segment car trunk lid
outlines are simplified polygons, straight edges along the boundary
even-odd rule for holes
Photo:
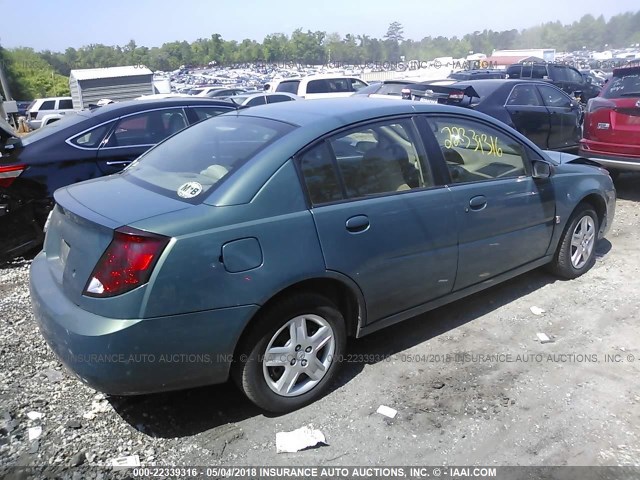
[[[140,187],[122,178],[118,175],[81,183],[58,190],[54,196],[57,204],[50,219],[44,247],[51,272],[69,299],[81,306],[92,299],[83,298],[83,293],[93,270],[113,238],[115,229],[154,216],[187,208],[189,205]]]

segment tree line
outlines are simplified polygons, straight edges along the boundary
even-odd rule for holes
[[[579,20],[567,25],[557,22],[549,22],[519,31],[515,29],[502,31],[485,30],[472,32],[462,37],[427,36],[420,40],[405,39],[402,25],[398,22],[392,22],[383,38],[374,38],[364,34],[348,34],[343,37],[336,33],[298,29],[290,35],[275,33],[266,36],[262,42],[246,39],[240,42],[224,39],[216,33],[209,38],[199,38],[193,42],[181,41],[168,42],[159,47],[138,46],[133,39],[123,46],[92,44],[77,49],[70,47],[63,52],[37,51],[30,48],[0,49],[0,64],[5,66],[14,98],[26,99],[44,96],[69,94],[68,77],[72,69],[94,68],[127,65],[144,65],[153,70],[172,71],[184,65],[189,66],[294,63],[313,65],[332,63],[362,65],[370,63],[398,62],[402,59],[424,61],[443,56],[464,57],[471,52],[490,54],[494,50],[528,48],[554,48],[559,51],[596,50],[625,47],[640,42],[640,11],[619,14],[606,21],[603,16],[585,15]]]

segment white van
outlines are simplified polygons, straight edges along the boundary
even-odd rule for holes
[[[290,93],[308,99],[344,97],[348,97],[362,88],[369,85],[356,77],[331,75],[312,75],[307,77],[299,78],[283,79],[274,86],[270,84],[271,91]]]
[[[74,112],[72,97],[49,97],[36,99],[31,103],[26,112],[28,124],[30,128],[35,129],[39,128],[42,124],[42,120],[45,115],[56,114],[64,115],[68,113]]]

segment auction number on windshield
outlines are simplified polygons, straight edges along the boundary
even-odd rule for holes
[[[498,137],[476,132],[475,130],[469,129],[469,135],[464,127],[451,127],[447,126],[442,128],[440,132],[448,135],[444,142],[444,147],[448,149],[459,147],[470,149],[481,152],[481,154],[491,156],[502,157],[503,151],[499,145],[499,141]]]

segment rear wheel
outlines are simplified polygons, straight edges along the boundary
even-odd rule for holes
[[[294,410],[310,403],[325,393],[339,366],[339,359],[343,354],[346,342],[345,322],[341,313],[330,300],[322,296],[313,294],[301,294],[281,301],[267,310],[255,320],[255,325],[242,342],[232,373],[234,380],[252,402],[266,410],[279,413]]]
[[[576,278],[590,269],[595,264],[595,247],[599,226],[597,214],[591,206],[586,204],[580,204],[574,212],[564,232],[554,259],[550,267],[555,274],[568,279]]]

